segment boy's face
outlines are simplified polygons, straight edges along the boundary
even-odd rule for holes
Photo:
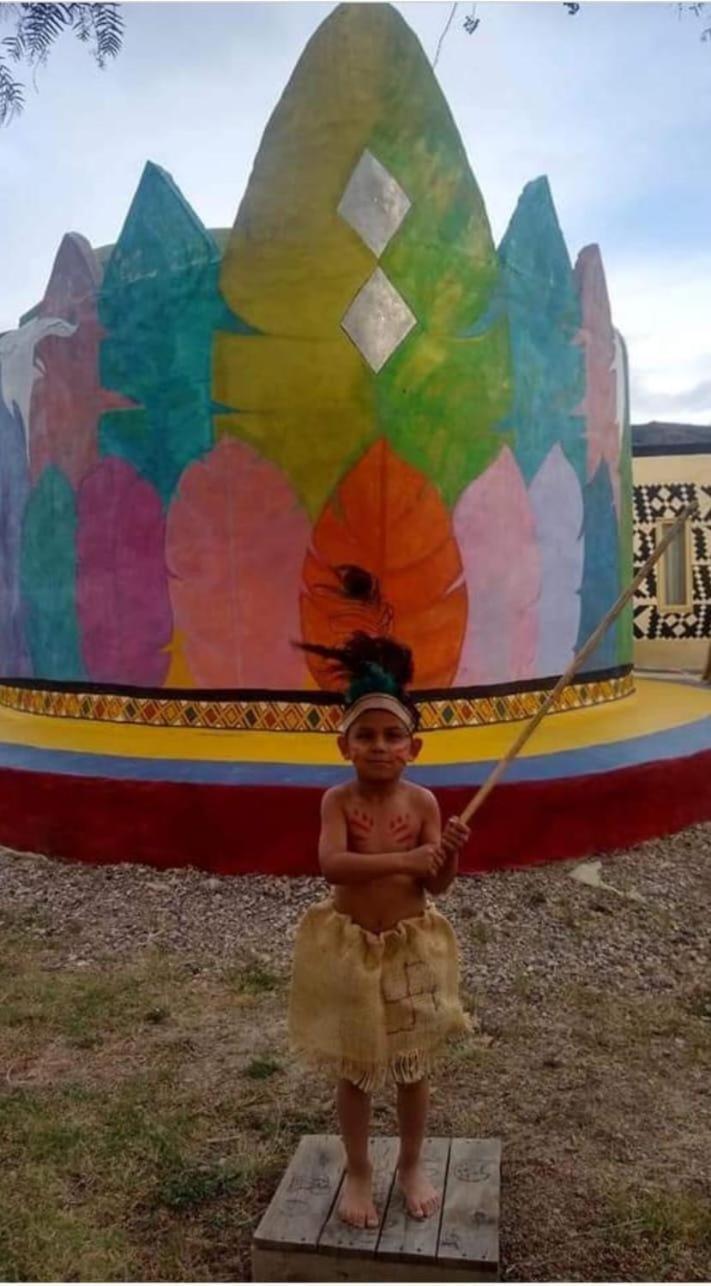
[[[344,757],[352,762],[359,778],[371,782],[386,782],[395,780],[400,776],[407,764],[415,759],[420,751],[422,744],[421,739],[412,737],[404,723],[390,712],[383,710],[374,710],[365,712],[357,718],[345,734],[338,738],[339,747]]]

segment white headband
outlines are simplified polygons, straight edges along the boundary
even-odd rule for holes
[[[341,731],[344,735],[353,723],[360,715],[369,710],[384,710],[394,715],[404,723],[411,734],[415,728],[415,719],[412,712],[398,698],[391,694],[374,692],[365,694],[357,699],[355,703],[348,708],[344,715],[341,726]]]

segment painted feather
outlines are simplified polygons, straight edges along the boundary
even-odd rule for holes
[[[541,575],[541,589],[538,607],[538,639],[535,668],[537,678],[562,674],[573,658],[580,625],[580,593],[583,571],[583,503],[581,487],[575,470],[567,459],[560,445],[555,445],[551,450],[530,484],[529,495],[535,526],[535,536],[540,555]]]
[[[84,475],[98,460],[98,421],[104,410],[131,406],[131,401],[101,388],[99,377],[99,348],[103,333],[97,316],[97,296],[101,272],[95,253],[86,238],[71,232],[61,241],[38,316],[63,318],[74,327],[70,335],[47,334],[36,343],[36,362],[44,372],[33,389],[30,416],[30,465],[32,478],[35,482],[48,464],[53,463],[76,489]]]
[[[26,647],[20,587],[20,557],[23,514],[29,490],[29,475],[22,421],[16,406],[9,412],[3,395],[2,372],[0,367],[0,674],[6,677],[25,677],[32,673]]]
[[[57,468],[48,466],[29,497],[24,515],[21,560],[21,584],[27,642],[32,660],[34,674],[46,679],[79,680],[86,677],[81,657],[76,607],[76,509],[74,493],[68,481]]]
[[[580,409],[585,416],[587,433],[587,480],[591,481],[603,459],[608,465],[616,512],[620,514],[620,485],[619,470],[620,436],[617,418],[617,390],[614,370],[615,348],[609,300],[602,259],[598,245],[588,245],[579,253],[575,268],[575,277],[581,302],[582,324],[580,339],[585,357],[586,377],[586,391]]]
[[[618,535],[612,488],[607,463],[601,461],[593,478],[583,489],[584,520],[583,525],[584,547],[583,581],[581,591],[581,615],[576,651],[583,646],[618,597],[619,578],[618,563]],[[583,665],[581,673],[613,667],[617,660],[617,621],[606,633],[596,649]]]
[[[180,632],[182,651],[196,685],[206,687],[303,688],[307,676],[303,656],[291,644],[299,636],[298,593],[301,569],[309,537],[309,521],[283,474],[246,444],[225,440],[185,471],[169,511],[167,525],[167,556],[176,628]]]
[[[399,458],[384,439],[378,440],[345,477],[323,511],[313,531],[312,544],[304,565],[304,591],[301,602],[302,638],[306,642],[338,647],[356,628],[375,634],[389,634],[407,644],[414,653],[414,688],[448,687],[456,673],[466,622],[467,601],[460,554],[452,532],[449,514],[435,487],[412,466]],[[307,657],[318,685],[332,689],[339,686],[319,657]]]
[[[581,307],[569,258],[547,179],[543,176],[525,185],[499,250],[502,273],[503,301],[510,328],[514,377],[513,409],[503,425],[516,431],[515,457],[528,485],[556,443],[560,443],[582,483],[586,480],[585,420],[579,409],[585,390],[585,366],[578,339],[581,322]]]
[[[266,129],[221,267],[220,286],[227,304],[259,332],[252,335],[216,335],[214,396],[225,412],[216,418],[216,429],[251,442],[285,471],[312,516],[318,515],[342,475],[376,439],[385,436],[398,456],[435,482],[448,504],[491,461],[502,443],[495,426],[508,407],[510,392],[508,329],[501,317],[474,337],[467,331],[485,312],[500,273],[484,204],[446,102],[421,45],[394,6],[344,4],[330,13],[309,42]],[[370,362],[364,335],[388,332],[394,344]],[[369,232],[368,219],[397,206],[397,217]],[[408,308],[410,332],[390,330],[392,317]],[[345,319],[358,298],[364,324],[360,331]],[[368,300],[369,289],[384,289],[388,297]]]
[[[109,457],[98,464],[84,479],[77,496],[77,602],[84,662],[90,678],[98,682],[158,686],[164,683],[170,660],[168,649],[172,634],[172,618],[165,561],[165,520],[159,497],[152,486],[125,461]]]
[[[533,515],[523,478],[510,449],[504,447],[495,461],[482,476],[470,484],[456,505],[453,516],[454,530],[462,554],[469,605],[466,632],[456,679],[456,685],[496,684],[532,677],[535,671],[537,640],[537,606],[540,590],[540,562]]]
[[[139,473],[153,484],[167,507],[183,469],[213,446],[211,410],[211,354],[214,327],[232,324],[216,287],[221,252],[168,173],[149,161],[144,170],[125,222],[105,271],[99,299],[99,316],[106,333],[101,352],[101,383],[135,402],[136,409],[106,412],[100,424],[100,454],[118,455],[130,461]]]
[[[4,404],[11,415],[17,407],[23,430],[27,459],[31,456],[30,433],[31,418],[30,412],[33,387],[44,371],[36,349],[39,343],[49,335],[65,339],[73,334],[76,326],[58,317],[36,317],[16,330],[7,332],[0,336],[0,366]]]

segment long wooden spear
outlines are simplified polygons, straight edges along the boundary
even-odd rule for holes
[[[623,591],[580,650],[536,713],[524,727],[517,738],[460,815],[462,822],[467,823],[484,802],[500,779],[508,766],[519,753],[555,702],[559,695],[614,621],[674,538],[685,521],[697,511],[698,505],[694,501],[684,508],[636,575],[627,589]]]

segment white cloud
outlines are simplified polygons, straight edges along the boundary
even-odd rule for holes
[[[673,393],[664,393],[656,394],[645,392],[643,388],[639,396],[646,406],[652,409],[656,418],[669,417],[672,412],[674,419],[685,419],[689,416],[696,415],[700,416],[698,423],[711,423],[711,379],[707,379],[688,389]]]
[[[711,423],[711,253],[692,256],[670,255],[618,261],[613,255],[606,263],[606,273],[616,326],[625,338],[629,352],[632,420],[638,422],[659,417],[702,424]]]

